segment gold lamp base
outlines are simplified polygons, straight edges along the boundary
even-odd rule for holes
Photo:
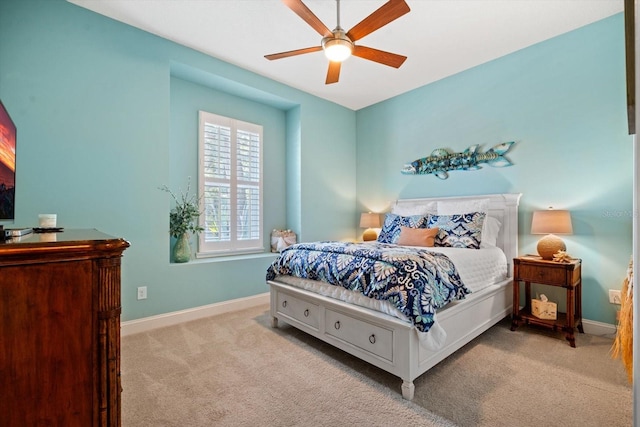
[[[368,228],[363,234],[363,241],[372,241],[377,239],[377,234],[375,230],[371,228]]]
[[[562,239],[552,234],[549,234],[539,240],[537,247],[538,254],[545,260],[552,260],[554,255],[560,250],[564,251],[566,250],[566,246]]]

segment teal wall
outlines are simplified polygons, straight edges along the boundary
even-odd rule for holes
[[[170,81],[170,107],[171,111],[170,128],[170,176],[169,181],[175,184],[172,188],[185,190],[188,183],[187,177],[191,176],[193,195],[197,191],[198,145],[198,111],[202,110],[252,123],[260,123],[263,127],[263,149],[264,163],[267,167],[264,173],[264,191],[268,196],[268,208],[264,212],[264,224],[275,224],[279,229],[286,226],[285,150],[286,132],[285,112],[281,109],[218,91],[199,84],[173,77]],[[192,247],[197,249],[197,238],[192,235]],[[167,257],[170,250],[167,246]]]
[[[182,266],[169,263],[168,213],[171,199],[157,188],[164,183],[175,189],[184,188],[188,176],[196,177],[197,109],[202,109],[268,125],[265,146],[265,244],[272,227],[294,228],[301,240],[354,239],[361,231],[357,226],[358,213],[365,209],[384,211],[395,198],[522,191],[520,247],[522,253],[534,253],[537,237],[529,235],[531,211],[551,205],[572,210],[575,234],[566,238],[569,253],[584,260],[584,315],[589,319],[614,324],[614,307],[608,304],[607,289],[620,288],[631,252],[632,186],[632,139],[626,133],[623,19],[621,14],[482,65],[370,107],[355,112],[60,0],[0,1],[0,96],[18,126],[17,187],[16,227],[34,225],[39,212],[57,212],[60,225],[69,228],[94,228],[128,239],[132,245],[123,258],[123,321],[267,292],[263,277],[272,255],[196,261]],[[508,139],[518,141],[509,156],[516,165],[508,168],[452,173],[445,182],[432,176],[405,176],[398,173],[402,165],[442,147],[457,151],[478,143],[483,150]],[[148,286],[149,299],[136,301],[136,286]]]
[[[430,196],[512,192],[523,193],[519,221],[520,254],[535,253],[538,236],[529,235],[532,211],[552,207],[571,210],[574,234],[565,238],[568,253],[583,260],[583,314],[586,319],[615,324],[615,306],[608,303],[608,289],[620,289],[632,251],[632,137],[627,136],[623,14],[619,14],[593,24],[519,51],[357,112],[357,192],[360,209],[386,210],[393,199]],[[474,144],[480,144],[483,152],[499,142],[517,141],[508,156],[516,165],[500,169],[484,166],[480,171],[452,172],[446,181],[431,175],[413,176],[400,175],[403,163],[426,156],[439,147],[460,151]],[[546,295],[556,293],[544,287]]]
[[[123,321],[259,294],[268,290],[263,277],[274,255],[203,260],[181,265],[169,263],[168,215],[171,197],[157,188],[165,183],[175,190],[186,187],[187,177],[197,177],[197,110],[202,109],[265,125],[265,246],[272,228],[290,227],[306,239],[339,239],[355,237],[355,112],[289,87],[60,0],[3,0],[0,4],[0,97],[18,126],[16,221],[4,225],[35,226],[38,213],[57,212],[59,225],[68,228],[94,228],[131,241],[123,259],[122,278]],[[135,300],[137,286],[148,286],[148,300]],[[336,175],[327,174],[328,159],[338,158]],[[332,203],[317,203],[318,196]]]

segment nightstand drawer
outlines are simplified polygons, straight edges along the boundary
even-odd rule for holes
[[[543,283],[553,285],[563,285],[567,282],[566,277],[566,269],[562,267],[556,268],[551,267],[541,268],[538,266],[521,263],[518,267],[518,270],[516,279],[522,281],[538,283]]]

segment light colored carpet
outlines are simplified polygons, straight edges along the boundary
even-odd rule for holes
[[[271,329],[267,306],[250,309],[186,323],[122,338],[122,426],[325,426],[392,426],[399,419],[411,426],[453,426],[417,405],[403,400],[396,390],[381,386],[317,349],[297,339],[298,332],[292,328]]]
[[[416,400],[420,405],[452,420],[462,426],[595,426],[632,426],[632,390],[621,362],[610,358],[612,339],[584,334],[576,336],[576,348],[571,348],[562,334],[521,327],[515,332],[510,331],[510,321],[503,321],[416,381]],[[428,385],[446,383],[446,393],[440,393]]]
[[[124,427],[153,426],[439,426],[630,426],[632,422],[631,390],[620,362],[608,358],[612,339],[581,334],[576,338],[577,348],[573,349],[558,335],[524,327],[515,332],[510,332],[508,320],[500,323],[416,380],[415,400],[409,403],[401,398],[399,379],[280,322],[281,328],[271,329],[267,305],[125,337],[122,341],[122,418]]]

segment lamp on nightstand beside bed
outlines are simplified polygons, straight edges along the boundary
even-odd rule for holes
[[[560,234],[572,234],[572,224],[569,210],[556,210],[549,208],[548,210],[534,211],[532,221],[531,230],[531,234],[545,234],[546,236],[540,239],[537,246],[538,253],[543,259],[548,260],[553,259],[553,255],[560,251],[566,251],[566,246],[563,240],[555,235]]]
[[[367,228],[363,234],[363,241],[371,241],[377,239],[377,233],[374,228],[381,228],[380,218],[379,214],[370,212],[366,213],[362,213],[360,219],[360,228]]]

